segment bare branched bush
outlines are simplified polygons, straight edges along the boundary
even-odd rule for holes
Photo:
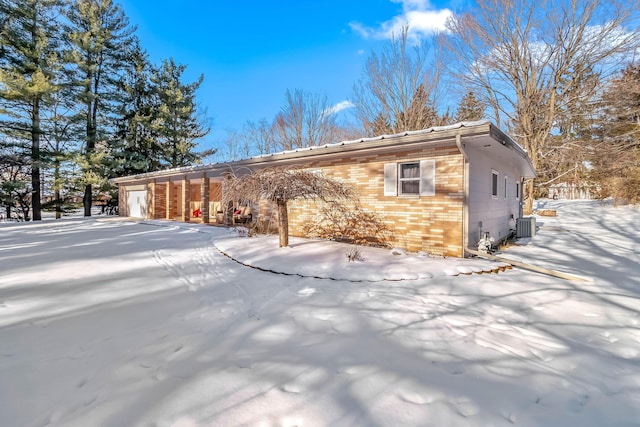
[[[355,261],[361,262],[365,261],[365,259],[358,248],[353,248],[349,250],[348,250],[346,254],[346,255],[348,262],[357,262]]]
[[[386,247],[392,233],[390,227],[379,217],[373,212],[365,210],[358,203],[348,204],[337,202],[325,203],[320,209],[316,217],[305,226],[304,231],[310,237],[350,242],[363,245]]]
[[[223,182],[223,206],[228,206],[229,202],[243,204],[266,200],[276,204],[278,217],[279,243],[281,247],[288,246],[288,212],[287,203],[292,200],[307,199],[317,199],[327,202],[342,200],[354,200],[354,193],[352,188],[340,182],[315,172],[295,167],[275,167],[255,170],[242,175],[230,174]]]

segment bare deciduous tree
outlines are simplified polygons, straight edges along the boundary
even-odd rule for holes
[[[617,0],[587,0],[580,2],[569,0],[533,2],[529,0],[479,0],[473,12],[453,17],[448,23],[449,37],[444,38],[445,50],[454,54],[447,68],[455,73],[455,78],[477,94],[485,104],[490,106],[496,123],[511,126],[517,139],[528,151],[536,168],[540,165],[544,150],[555,123],[560,102],[567,99],[563,92],[572,86],[561,83],[568,78],[580,79],[582,70],[593,70],[605,76],[614,65],[639,47],[640,29],[637,25],[640,3]],[[533,183],[529,183],[527,195],[528,208],[532,205]]]
[[[393,35],[388,45],[379,53],[373,53],[368,59],[361,78],[353,87],[356,114],[366,131],[371,135],[421,129],[431,126],[441,124],[437,113],[438,95],[441,71],[438,59],[438,52],[432,52],[427,44],[411,46],[408,36],[408,27],[404,27],[399,35]]]
[[[269,123],[265,118],[257,122],[247,121],[243,127],[243,136],[247,143],[252,147],[260,154],[268,154],[277,151],[276,142],[272,123]]]
[[[232,128],[227,128],[225,131],[226,135],[218,144],[216,151],[218,158],[222,161],[233,161],[251,157],[254,153],[253,148],[250,143],[250,140],[243,134]]]
[[[279,247],[288,246],[288,210],[287,203],[292,200],[303,199],[316,199],[327,201],[352,198],[354,194],[351,188],[340,182],[317,173],[307,170],[289,167],[274,167],[255,170],[245,175],[230,174],[223,182],[223,205],[227,207],[230,201],[243,203],[250,202],[256,202],[262,199],[275,203],[277,209],[279,233]]]
[[[333,142],[334,131],[337,126],[334,111],[326,96],[307,92],[300,89],[296,89],[292,91],[288,89],[285,94],[285,104],[275,119],[273,127],[277,144],[280,150],[288,150],[318,145]]]
[[[232,130],[227,131],[228,137],[220,143],[223,151],[229,151],[232,146],[236,153],[240,147],[242,153],[264,154],[337,142],[350,139],[355,139],[362,136],[362,132],[349,124],[338,123],[338,113],[341,108],[330,104],[325,95],[315,94],[296,89],[285,91],[285,104],[271,122],[263,118],[257,122],[247,121],[240,132]]]

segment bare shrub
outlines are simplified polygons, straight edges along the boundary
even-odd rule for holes
[[[365,210],[358,203],[350,204],[335,202],[327,202],[319,210],[315,218],[304,227],[304,232],[310,237],[350,242],[356,244],[383,247],[388,246],[388,241],[392,233],[390,227],[386,224],[373,212]]]
[[[348,261],[351,262],[359,261],[360,262],[365,261],[365,259],[358,248],[353,248],[348,251],[347,250],[346,256]]]

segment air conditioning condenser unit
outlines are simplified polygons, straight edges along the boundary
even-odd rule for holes
[[[536,227],[536,221],[535,217],[528,217],[524,218],[518,218],[516,224],[516,237],[519,238],[531,237],[535,237]]]

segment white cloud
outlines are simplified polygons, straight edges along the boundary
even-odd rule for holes
[[[358,22],[352,22],[348,24],[354,32],[359,33],[362,37],[366,39],[370,37],[374,31],[372,28],[366,27],[362,24]]]
[[[328,109],[331,114],[336,114],[341,111],[347,109],[352,108],[355,106],[351,101],[347,100],[342,100],[344,101],[339,102]]]
[[[418,40],[438,32],[446,31],[445,24],[448,18],[452,16],[453,12],[449,9],[437,9],[432,7],[429,1],[425,0],[391,0],[392,2],[402,4],[402,13],[384,22],[378,27],[369,27],[359,22],[352,22],[349,24],[352,30],[360,34],[364,39],[368,38],[385,39],[389,38],[394,34],[399,35],[403,26],[409,26],[409,37],[414,40]]]
[[[403,4],[404,9],[405,8],[422,9],[426,9],[430,7],[430,1],[428,0],[390,0],[394,3],[398,3]]]

